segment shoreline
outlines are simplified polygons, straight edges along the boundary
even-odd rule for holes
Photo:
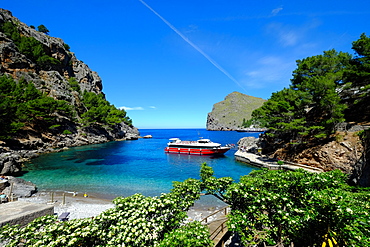
[[[73,192],[51,191],[39,191],[30,197],[24,198],[18,198],[19,201],[24,201],[42,204],[54,205],[54,214],[60,215],[65,212],[70,212],[69,218],[70,220],[75,219],[89,218],[94,217],[116,205],[112,203],[112,200],[117,197],[112,198],[112,196],[96,193],[88,194],[88,197],[84,197],[84,193],[79,193],[75,196],[73,196]],[[214,205],[210,205],[201,199],[194,203],[194,206],[190,207],[187,212],[188,218],[186,221],[200,221],[206,217],[223,208],[226,204],[220,201]],[[219,218],[217,214],[208,218],[208,223]],[[213,196],[208,196],[211,201]]]
[[[94,217],[106,210],[115,207],[111,200],[99,197],[95,194],[89,194],[88,197],[85,197],[80,193],[75,196],[71,193],[57,191],[39,191],[30,197],[24,198],[18,198],[19,201],[25,201],[35,203],[53,205],[54,207],[54,214],[60,215],[65,212],[69,212],[70,214],[68,218],[71,219],[78,219],[85,218]]]

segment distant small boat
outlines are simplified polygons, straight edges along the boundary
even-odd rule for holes
[[[197,141],[183,141],[178,138],[171,138],[170,141],[165,149],[165,152],[170,153],[190,154],[201,155],[220,155],[225,153],[229,150],[232,148],[228,146],[221,146],[221,144],[212,142],[208,139],[200,139]]]

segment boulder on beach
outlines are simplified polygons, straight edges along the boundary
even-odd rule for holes
[[[23,179],[11,176],[7,176],[8,183],[4,190],[2,192],[7,195],[11,194],[16,198],[29,197],[38,191],[37,190],[36,185],[31,182],[27,181]]]

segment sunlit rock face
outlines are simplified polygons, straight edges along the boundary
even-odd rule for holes
[[[261,107],[266,100],[259,98],[247,95],[237,92],[233,92],[226,96],[224,100],[213,105],[212,112],[208,113],[207,122],[206,126],[207,130],[236,130],[242,128],[243,121],[249,120],[253,111],[258,108]]]

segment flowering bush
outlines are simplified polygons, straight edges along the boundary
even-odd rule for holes
[[[245,246],[283,246],[287,245],[302,246],[370,246],[370,195],[368,189],[346,185],[347,176],[338,170],[319,174],[307,172],[303,170],[293,171],[276,171],[260,170],[243,177],[236,183],[230,178],[217,178],[213,176],[213,169],[204,163],[201,169],[200,180],[188,179],[183,182],[175,182],[171,192],[157,197],[148,197],[138,194],[125,198],[120,197],[113,200],[117,207],[108,210],[93,218],[73,220],[65,222],[58,222],[55,216],[46,216],[35,220],[24,227],[14,226],[7,226],[0,228],[0,243],[9,246],[152,246],[178,246],[197,247],[211,245],[208,229],[197,222],[185,223],[186,212],[200,196],[200,192],[213,195],[231,205],[231,212],[228,216],[228,227],[230,231],[237,232]]]
[[[228,187],[224,197],[231,205],[231,213],[229,217],[229,230],[237,232],[241,235],[243,242],[246,246],[281,245],[289,245],[293,242],[295,246],[319,246],[327,244],[337,246],[370,246],[370,196],[367,190],[348,186],[346,182],[346,175],[338,170],[317,174],[307,172],[303,170],[295,171],[275,171],[262,170],[253,172],[249,175],[241,178],[239,183],[235,183]]]
[[[8,225],[0,229],[0,244],[2,240],[8,246],[18,246],[22,244],[26,246],[190,246],[210,246],[208,229],[198,223],[194,223],[185,224],[186,212],[200,196],[200,181],[193,179],[189,179],[183,182],[176,182],[171,192],[157,197],[148,197],[138,194],[125,198],[120,197],[112,200],[117,206],[102,213],[95,218],[79,219],[62,222],[58,222],[55,216],[46,216],[39,218],[22,228],[18,226],[10,226]],[[180,238],[176,238],[184,232],[188,233]]]

